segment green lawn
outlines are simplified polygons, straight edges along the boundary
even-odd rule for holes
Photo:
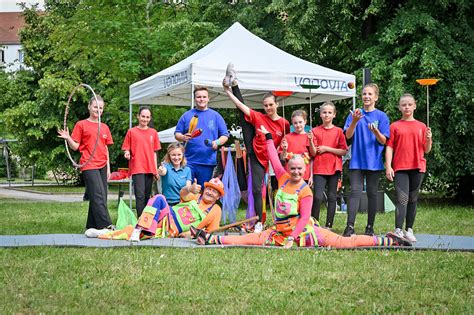
[[[238,249],[119,248],[115,249],[33,247],[35,248],[0,249],[0,304],[4,313],[78,313],[99,312],[108,314],[127,313],[311,313],[318,311],[325,313],[458,313],[472,314],[474,310],[474,288],[473,281],[474,257],[472,253],[425,251],[364,250],[360,251],[334,250],[290,250]],[[0,203],[0,211],[3,215],[0,234],[75,233],[83,232],[87,211],[87,203],[54,203],[28,202],[3,199]],[[435,233],[459,235],[474,235],[474,208],[431,202],[420,202],[415,231],[419,233]],[[376,232],[381,233],[393,228],[394,213],[377,215]],[[360,234],[365,227],[366,215],[360,213],[356,229]],[[345,215],[337,215],[335,225],[338,232],[344,229]],[[116,218],[116,203],[110,203],[111,215]]]

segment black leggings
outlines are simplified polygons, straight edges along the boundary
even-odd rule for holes
[[[259,162],[254,153],[248,154],[250,161],[250,165],[252,172],[252,193],[254,200],[254,206],[255,212],[259,219],[258,221],[262,221],[263,206],[262,195],[262,187],[263,179],[265,175],[265,167]]]
[[[152,188],[153,180],[153,174],[149,173],[150,174],[145,174],[136,174],[132,175],[132,179],[134,188],[134,192],[136,200],[136,205],[137,217],[140,217],[150,197]]]
[[[396,213],[395,224],[396,228],[402,228],[406,217],[406,228],[412,228],[415,220],[418,196],[421,185],[425,174],[416,169],[414,170],[403,170],[395,172],[394,182],[397,200],[396,203]]]
[[[242,129],[244,141],[248,155],[252,172],[252,193],[254,200],[254,207],[256,215],[259,217],[259,221],[262,221],[263,204],[262,201],[262,183],[265,173],[265,169],[263,165],[259,162],[253,150],[253,139],[255,136],[255,127],[251,124],[245,120],[245,114],[239,110],[239,114],[240,122]],[[238,86],[233,86],[232,91],[234,95],[240,101],[244,103],[243,97],[240,90]]]
[[[92,228],[101,229],[107,227],[112,224],[112,222],[107,207],[107,195],[108,191],[107,176],[107,166],[102,167],[104,168],[87,170],[83,171],[83,176],[89,200],[89,205],[86,229]]]
[[[315,219],[319,221],[320,210],[320,206],[324,196],[324,191],[327,184],[327,197],[328,203],[327,210],[326,227],[332,227],[334,219],[336,209],[337,189],[338,180],[340,176],[340,171],[338,171],[332,175],[313,175],[313,196],[312,215]]]
[[[368,202],[368,220],[367,225],[373,226],[377,209],[377,198],[380,175],[381,171],[359,170],[350,170],[350,181],[351,189],[349,201],[347,224],[348,225],[354,226],[357,212],[358,211],[365,177],[366,180],[366,190]]]
[[[238,110],[239,114],[240,123],[242,128],[243,138],[247,153],[252,153],[253,151],[253,139],[255,136],[255,128],[252,124],[245,120],[245,114],[240,110]],[[232,91],[234,95],[240,102],[244,103],[243,97],[240,90],[238,86],[233,86]]]

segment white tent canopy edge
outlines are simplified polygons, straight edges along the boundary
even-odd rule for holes
[[[295,94],[285,99],[285,105],[302,104],[309,103],[310,91],[300,85],[319,85],[319,88],[311,91],[311,101],[315,103],[320,102],[355,97],[355,76],[323,67],[293,56],[279,49],[251,33],[237,22],[209,44],[187,58],[176,64],[130,86],[130,104],[136,104],[180,106],[189,106],[192,102],[192,88],[197,85],[207,86],[210,91],[210,99],[209,106],[215,108],[233,108],[234,106],[223,92],[222,82],[228,62],[234,63],[237,74],[238,82],[247,105],[254,108],[260,108],[263,94],[269,91],[290,91]]]

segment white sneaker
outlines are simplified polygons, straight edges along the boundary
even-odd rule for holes
[[[261,233],[263,230],[263,224],[261,222],[257,222],[255,225],[254,229],[254,233]]]
[[[404,237],[411,242],[416,242],[417,240],[413,232],[413,229],[411,228],[409,228],[405,231],[403,231]]]
[[[97,238],[101,235],[110,232],[111,230],[106,228],[102,229],[100,229],[90,228],[85,231],[85,236],[89,238]]]
[[[402,229],[398,228],[396,228],[393,233],[396,236],[402,239],[404,239],[405,238]]]
[[[132,233],[130,237],[130,241],[133,242],[139,242],[140,240],[141,229],[135,228]]]
[[[236,84],[237,83],[236,78],[237,80],[236,75],[233,63],[229,63],[226,70],[226,75],[224,79],[224,82],[226,86],[230,87]]]

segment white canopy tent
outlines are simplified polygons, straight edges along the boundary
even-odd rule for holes
[[[208,87],[210,99],[209,106],[213,108],[235,108],[223,91],[222,82],[228,63],[232,62],[235,67],[240,88],[246,104],[253,108],[261,108],[263,94],[269,91],[291,91],[292,95],[284,99],[284,105],[304,104],[351,98],[355,105],[355,76],[323,67],[296,57],[283,51],[251,33],[237,22],[210,43],[184,60],[145,79],[134,83],[129,87],[130,115],[130,127],[132,127],[132,104],[144,105],[193,106],[193,86],[200,85]],[[160,139],[172,141],[170,135],[175,130],[171,128],[160,134]],[[302,85],[320,86],[311,90],[306,89]]]
[[[323,67],[293,56],[268,43],[245,29],[240,23],[236,22],[228,29],[209,44],[187,58],[176,64],[130,86],[130,104],[154,104],[176,106],[189,106],[193,103],[192,91],[195,85],[207,86],[210,90],[210,99],[209,106],[215,108],[233,108],[234,106],[223,92],[222,82],[228,62],[232,62],[235,66],[238,80],[244,98],[247,105],[254,108],[260,108],[263,94],[269,91],[290,91],[295,93],[285,99],[285,105],[309,103],[310,91],[300,85],[320,85],[311,91],[311,102],[320,102],[355,97],[355,76]]]
[[[176,140],[174,134],[176,127],[175,125],[174,127],[158,132],[158,136],[160,141],[160,143],[171,143],[176,142]]]

